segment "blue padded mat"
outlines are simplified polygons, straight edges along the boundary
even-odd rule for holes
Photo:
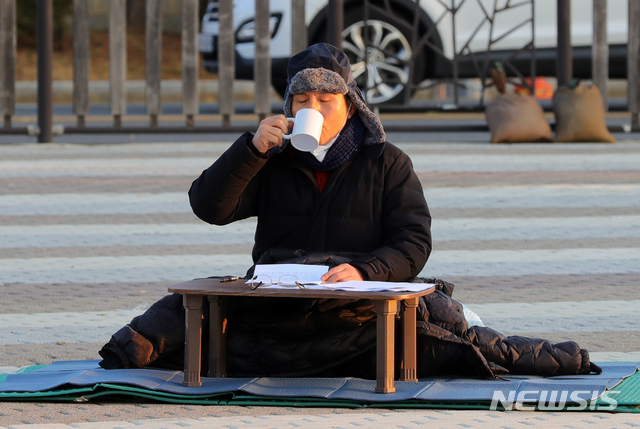
[[[179,373],[171,380],[166,382],[157,389],[159,391],[184,395],[197,394],[197,395],[218,393],[242,391],[260,378],[214,378],[202,377],[202,386],[198,387],[187,387],[183,386],[183,374]]]
[[[306,397],[320,397],[327,398],[332,393],[342,388],[349,379],[335,378],[304,378],[304,385],[299,382],[302,379],[292,378],[260,378],[242,388],[242,392],[263,396],[289,396],[294,389],[297,393],[297,396]]]
[[[48,391],[55,389],[116,385],[130,391],[139,392],[141,396],[153,394],[186,398],[226,393],[254,395],[258,397],[285,398],[319,398],[325,400],[347,400],[371,403],[390,403],[410,400],[427,401],[491,401],[498,390],[507,398],[510,392],[537,391],[566,391],[569,396],[575,391],[588,391],[598,395],[620,383],[623,378],[633,375],[639,367],[637,363],[602,363],[603,373],[598,375],[563,376],[559,377],[507,376],[502,380],[484,380],[455,377],[432,377],[422,379],[418,382],[396,382],[396,392],[389,394],[375,394],[376,381],[350,378],[214,378],[202,377],[202,387],[186,387],[182,386],[183,376],[181,371],[158,369],[133,369],[105,370],[99,367],[97,360],[87,361],[62,361],[24,373],[8,375],[4,382],[0,381],[0,398],[6,398],[14,394],[22,396],[29,393]]]
[[[415,399],[439,401],[446,401],[457,400],[463,396],[460,400],[475,401],[491,401],[495,391],[502,391],[506,396],[511,391],[517,390],[520,385],[520,381],[502,380],[495,381],[491,380],[459,379],[448,379],[450,380],[436,382],[419,394]]]
[[[570,376],[562,376],[546,377],[545,379],[557,380],[568,379],[574,380],[580,378],[589,380],[600,379],[606,379],[617,380],[616,385],[619,380],[628,376],[634,373],[639,364],[638,363],[620,362],[604,362],[597,365],[604,369],[602,373],[597,375],[593,374],[586,374]]]
[[[77,371],[100,369],[102,368],[98,365],[99,360],[80,360],[78,361],[56,361],[49,365],[42,366],[32,372],[44,373],[47,372],[57,372],[72,371],[79,372]]]
[[[49,390],[56,388],[63,385],[70,384],[73,379],[78,376],[77,372],[66,371],[61,373],[53,372],[40,373],[35,371],[25,374],[8,374],[4,382],[0,384],[0,392],[35,392]]]
[[[432,384],[429,381],[417,382],[403,382],[395,381],[396,393],[380,394],[375,393],[376,381],[372,380],[352,379],[347,379],[346,383],[340,388],[328,396],[328,399],[343,399],[360,401],[375,402],[383,401],[388,402],[402,401],[415,398],[423,390]]]
[[[84,370],[70,381],[71,384],[83,386],[92,385],[100,383],[123,384],[133,384],[139,387],[151,390],[155,390],[168,381],[175,379],[179,373],[172,371],[138,369],[119,369],[106,371],[102,369]]]

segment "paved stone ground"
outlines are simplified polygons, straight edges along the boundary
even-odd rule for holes
[[[117,329],[165,294],[169,285],[195,277],[217,274],[243,274],[249,264],[254,220],[218,228],[205,225],[191,214],[186,194],[190,182],[222,153],[229,143],[193,143],[86,145],[65,144],[0,146],[0,372],[12,372],[18,367],[61,360],[98,359],[97,351]],[[473,143],[407,143],[399,145],[412,157],[433,214],[434,252],[422,275],[443,277],[457,285],[453,295],[479,314],[486,324],[504,333],[544,337],[556,341],[574,340],[591,351],[593,360],[640,360],[640,142],[628,141],[615,144],[494,145]],[[37,428],[140,427],[144,428],[221,427],[446,427],[640,427],[637,415],[594,413],[543,413],[460,411],[192,406],[146,403],[56,404],[0,402],[0,427]]]
[[[236,416],[215,416],[201,417],[199,412],[202,407],[178,406],[164,406],[168,409],[161,417],[149,412],[149,408],[143,405],[124,408],[128,410],[127,421],[89,422],[68,424],[54,423],[9,425],[7,429],[94,429],[115,428],[160,429],[206,429],[217,427],[232,429],[239,428],[301,428],[324,429],[331,428],[342,429],[362,427],[381,429],[394,428],[402,429],[421,428],[447,429],[454,428],[504,429],[533,427],[554,428],[630,428],[637,427],[639,421],[634,415],[572,412],[557,413],[549,412],[544,413],[464,411],[396,411],[382,410],[378,411],[342,410],[338,413],[320,409],[290,409],[291,414],[272,412],[267,408],[247,407],[255,413],[267,413],[267,414]],[[189,417],[175,418],[171,414],[181,414],[189,412]],[[66,411],[60,415],[65,417],[76,413]],[[90,407],[84,406],[76,406],[84,411],[88,411]],[[69,408],[65,405],[54,409]],[[221,412],[234,411],[233,408]]]

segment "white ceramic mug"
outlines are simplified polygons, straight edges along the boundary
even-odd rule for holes
[[[295,118],[287,118],[287,120],[294,123],[291,134],[283,134],[283,139],[291,139],[291,143],[295,149],[302,151],[309,152],[314,150],[319,146],[324,118],[322,114],[316,110],[308,108],[298,110]]]

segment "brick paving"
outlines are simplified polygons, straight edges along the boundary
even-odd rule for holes
[[[40,418],[42,423],[18,424],[7,425],[6,429],[85,429],[126,428],[151,429],[208,429],[213,427],[234,428],[327,428],[344,429],[357,427],[406,429],[427,427],[437,429],[464,428],[468,427],[486,429],[502,428],[509,429],[532,427],[577,428],[631,428],[640,426],[637,415],[578,412],[547,413],[468,411],[432,411],[342,410],[337,414],[323,409],[289,409],[282,413],[275,412],[263,407],[247,407],[238,411],[238,407],[214,407],[218,412],[209,413],[210,407],[188,407],[167,405],[161,413],[152,412],[146,407],[126,407],[114,412],[105,412],[97,406],[57,405]],[[73,421],[74,416],[92,410],[96,420],[79,423],[54,423],[48,417],[51,412],[58,412],[55,421]],[[219,413],[231,413],[237,411],[236,415],[219,417]],[[15,409],[15,414],[23,414],[25,409]],[[189,417],[173,417],[178,414],[188,414]]]
[[[227,147],[228,143],[154,143],[115,145],[33,144],[0,146],[0,373],[22,366],[78,359],[98,359],[97,350],[121,324],[164,295],[168,286],[180,280],[223,272],[242,274],[249,264],[252,221],[219,229],[204,225],[190,213],[186,192],[191,181]],[[456,284],[454,296],[476,311],[492,327],[500,331],[548,338],[554,341],[575,340],[593,353],[594,360],[640,360],[639,302],[640,286],[640,142],[629,141],[615,144],[519,145],[408,143],[400,145],[413,159],[433,215],[434,253],[422,274],[442,276]],[[53,404],[0,402],[0,428],[179,427],[425,427],[640,427],[638,415],[595,413],[543,413],[464,411],[198,406],[146,403]]]

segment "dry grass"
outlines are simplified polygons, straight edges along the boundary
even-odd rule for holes
[[[90,32],[90,57],[89,80],[109,80],[109,45],[108,30]],[[138,27],[129,27],[127,35],[127,80],[145,80],[145,51],[144,30]],[[169,33],[164,33],[162,43],[162,79],[181,79],[181,34]],[[16,78],[20,81],[30,81],[37,80],[37,58],[35,40],[26,36],[20,36],[18,44]],[[71,34],[66,34],[56,44],[53,57],[53,80],[72,80],[73,74],[73,40]],[[213,76],[204,70],[200,61],[200,78],[209,79]]]

